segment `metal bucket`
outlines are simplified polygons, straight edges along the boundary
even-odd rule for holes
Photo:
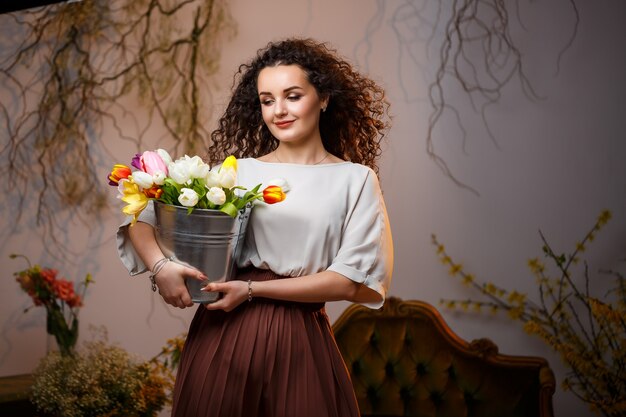
[[[232,278],[235,264],[240,254],[244,240],[251,207],[246,207],[234,218],[218,210],[200,209],[195,209],[188,215],[188,208],[161,203],[155,200],[156,226],[156,233],[157,241],[165,256],[173,257],[176,262],[195,268],[203,272],[209,278],[203,282],[192,278],[186,280],[186,285],[194,303],[210,303],[216,301],[219,297],[219,293],[199,291],[210,282],[223,282]]]

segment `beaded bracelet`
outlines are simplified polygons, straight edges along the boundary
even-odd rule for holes
[[[252,291],[251,280],[248,280],[248,302],[251,302],[253,297]]]
[[[165,265],[165,264],[171,260],[171,259],[167,257],[164,257],[156,261],[154,265],[151,269],[151,273],[149,277],[151,284],[151,288],[153,292],[157,292],[157,287],[155,279],[155,277],[161,270]]]

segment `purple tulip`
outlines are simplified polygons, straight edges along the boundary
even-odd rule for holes
[[[141,166],[140,157],[141,159],[141,154],[136,154],[133,158],[131,163],[131,167],[132,166],[139,170],[143,170]]]

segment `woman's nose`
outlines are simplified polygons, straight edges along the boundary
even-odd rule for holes
[[[286,114],[287,112],[285,102],[281,100],[277,100],[275,103],[274,110],[275,115],[277,116],[281,116]]]

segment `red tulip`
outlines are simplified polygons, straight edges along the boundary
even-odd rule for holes
[[[270,204],[274,204],[285,200],[286,195],[282,188],[276,185],[270,185],[263,190],[263,199],[266,203]]]
[[[108,177],[109,181],[109,185],[116,186],[118,185],[120,180],[128,178],[131,174],[131,169],[125,165],[119,164],[115,164],[111,172]]]

